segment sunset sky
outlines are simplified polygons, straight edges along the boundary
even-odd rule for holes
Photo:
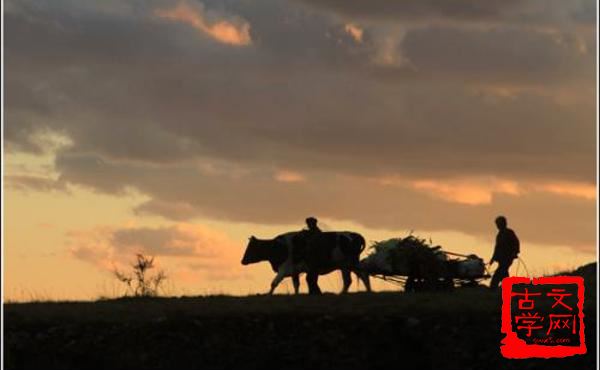
[[[109,271],[115,267],[124,268],[138,251],[153,255],[168,275],[167,294],[245,294],[266,292],[273,274],[267,264],[241,266],[240,261],[250,234],[265,238],[303,227],[306,216],[316,216],[325,230],[355,230],[371,241],[414,233],[455,252],[475,253],[488,260],[492,253],[496,215],[503,214],[521,239],[522,257],[529,271],[537,275],[596,261],[596,0],[209,0],[205,1],[113,0],[8,0],[4,2],[5,40],[4,59],[4,229],[5,299],[93,299],[123,292]],[[319,280],[325,292],[342,288],[338,273]],[[277,292],[291,292],[291,282],[285,281]]]

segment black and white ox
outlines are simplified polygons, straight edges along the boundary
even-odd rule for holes
[[[322,232],[314,234],[301,231],[282,234],[272,239],[259,239],[251,236],[241,263],[246,265],[263,261],[268,261],[276,275],[271,284],[270,295],[285,277],[292,277],[295,293],[298,294],[300,283],[299,277],[300,273],[307,273],[306,280],[308,284],[310,294],[321,294],[318,284],[318,276],[329,273],[337,269],[341,270],[344,284],[342,292],[347,292],[352,281],[350,272],[354,272],[365,285],[366,289],[370,292],[370,284],[368,274],[359,268],[359,257],[365,246],[365,240],[360,234],[352,232]]]

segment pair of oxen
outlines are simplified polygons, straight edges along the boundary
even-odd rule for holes
[[[318,277],[336,270],[341,270],[343,281],[343,293],[347,292],[352,282],[351,273],[354,272],[363,283],[368,291],[370,291],[369,275],[361,269],[359,261],[361,252],[365,249],[365,239],[358,233],[345,231],[341,232],[311,232],[303,230],[279,235],[272,239],[259,239],[251,235],[241,263],[245,265],[261,262],[268,261],[276,275],[272,282],[269,294],[273,293],[276,288],[285,277],[292,277],[295,293],[298,294],[300,283],[299,277],[300,273],[306,273],[306,280],[310,294],[321,294],[318,284]]]

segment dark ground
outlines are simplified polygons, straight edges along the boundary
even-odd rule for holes
[[[264,296],[232,297],[222,296],[183,298],[126,299],[92,302],[5,304],[5,369],[12,369],[266,369],[476,369],[594,369],[596,361],[596,307],[595,276],[586,276],[585,318],[587,354],[561,359],[507,360],[500,355],[500,295],[483,288],[464,288],[454,292],[428,293],[388,293],[309,296]]]

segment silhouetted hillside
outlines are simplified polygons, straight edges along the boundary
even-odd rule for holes
[[[310,296],[265,296],[231,297],[226,296],[140,299],[122,299],[94,302],[5,304],[5,369],[240,369],[244,370],[273,368],[280,369],[527,369],[553,368],[594,369],[596,354],[596,311],[595,300],[586,299],[585,308],[587,355],[561,359],[506,360],[500,354],[500,295],[483,288],[465,288],[452,292],[428,293],[387,293]],[[573,273],[584,274],[588,284],[595,286],[595,264],[579,268]]]

